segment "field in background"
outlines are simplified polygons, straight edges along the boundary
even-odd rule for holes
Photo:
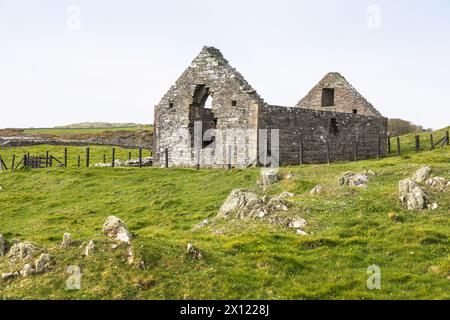
[[[135,127],[125,127],[103,128],[61,128],[39,129],[24,129],[24,134],[42,134],[61,135],[88,134],[97,134],[106,132],[111,131],[111,132],[122,131],[127,131],[134,132],[132,131],[152,130],[153,127],[150,124],[145,126]]]

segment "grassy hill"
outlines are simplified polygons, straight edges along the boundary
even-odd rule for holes
[[[294,179],[283,180],[269,188],[266,193],[273,196],[287,190],[294,193],[289,214],[303,216],[308,222],[308,236],[303,237],[286,228],[255,221],[216,221],[203,229],[194,229],[195,225],[207,218],[213,218],[232,189],[247,188],[263,193],[255,184],[259,173],[258,169],[227,171],[223,170],[92,168],[48,169],[0,173],[0,231],[7,239],[27,240],[45,248],[56,259],[53,271],[43,275],[0,282],[0,298],[14,299],[242,299],[449,299],[450,278],[450,197],[449,193],[429,193],[432,200],[440,204],[436,211],[408,212],[399,205],[397,191],[399,180],[409,176],[424,164],[431,164],[435,174],[450,179],[450,147],[416,154],[410,151],[402,156],[366,161],[281,168],[281,173],[293,172]],[[114,250],[101,231],[102,225],[108,215],[116,215],[126,222],[135,236],[133,243],[138,256],[145,261],[146,269],[140,269],[127,265],[126,248],[121,246]],[[367,189],[338,187],[336,181],[339,175],[346,171],[360,172],[370,169],[378,174],[370,180]],[[82,275],[82,289],[73,291],[66,289],[68,265],[79,265]],[[366,289],[367,267],[375,264],[381,267],[381,290]],[[64,232],[70,232],[78,242],[73,248],[62,252],[58,247]],[[78,245],[93,239],[99,248],[93,257],[84,257]],[[193,260],[185,254],[187,242],[192,242],[203,254],[203,260]],[[324,185],[325,193],[314,196],[308,191],[318,183]],[[0,257],[0,274],[12,268],[7,259]],[[0,152],[5,158],[25,150],[7,149]],[[42,152],[52,147],[41,146],[31,148],[34,153]],[[387,215],[396,212],[402,218],[393,222]],[[126,157],[127,150],[120,150],[117,157]],[[92,148],[92,154],[102,154],[101,149]],[[75,147],[70,154],[78,152]]]

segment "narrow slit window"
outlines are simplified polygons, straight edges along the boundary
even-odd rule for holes
[[[357,114],[358,112],[358,110],[357,109],[353,109],[352,113],[353,111],[353,114]]]
[[[231,102],[232,106],[237,106],[237,101],[236,100],[232,100],[232,104]]]
[[[322,107],[330,107],[334,106],[335,102],[335,89],[333,88],[323,88],[322,91]]]
[[[338,132],[338,127],[336,118],[331,118],[330,120],[329,133],[332,134],[338,134],[339,130]]]
[[[172,109],[174,107],[174,103],[170,102],[169,104],[169,108]]]

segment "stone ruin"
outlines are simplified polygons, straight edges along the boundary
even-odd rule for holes
[[[155,107],[154,113],[154,166],[192,166],[199,165],[209,167],[245,167],[261,165],[295,165],[305,163],[324,163],[328,161],[341,161],[359,159],[367,159],[383,156],[387,153],[387,120],[338,73],[329,73],[294,107],[275,106],[267,104],[241,75],[231,66],[218,49],[211,47],[205,47]]]

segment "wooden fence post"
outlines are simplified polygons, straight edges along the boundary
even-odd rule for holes
[[[13,153],[12,160],[11,170],[14,170],[15,165],[15,161],[16,155],[14,154]]]
[[[381,157],[381,137],[380,133],[378,133],[378,137],[377,150],[377,158],[380,159]]]
[[[3,160],[1,156],[0,157],[0,170],[4,171],[2,170],[4,170],[3,164]]]
[[[299,148],[299,164],[302,165],[303,165],[304,154],[303,145],[302,137],[300,135]]]
[[[228,145],[227,161],[227,164],[228,170],[231,170],[232,166],[231,161],[231,156],[232,146],[230,145]]]
[[[327,163],[330,164],[330,145],[329,141],[326,141],[326,149]]]
[[[433,135],[431,132],[430,137],[430,138],[431,150],[435,149],[434,148]]]
[[[77,165],[79,169],[81,165],[81,157],[79,154],[77,157]]]
[[[416,152],[419,152],[420,150],[420,137],[421,136],[417,135],[415,137],[415,146]]]
[[[49,164],[49,151],[46,151],[45,162],[45,167],[47,168]]]
[[[397,155],[400,156],[401,154],[400,138],[400,137],[397,136]]]
[[[88,146],[86,149],[86,167],[89,168],[90,164],[90,149]]]
[[[103,163],[106,164],[106,155],[104,152],[103,157]]]
[[[111,164],[114,169],[115,166],[115,148],[112,148],[112,164]]]
[[[449,145],[450,145],[450,141],[448,140],[450,140],[449,131],[446,131],[445,135],[446,133],[446,144]]]
[[[139,168],[142,168],[142,147],[139,147]],[[166,162],[167,164],[167,160],[166,158]],[[168,166],[166,163],[166,167]],[[131,152],[130,155],[131,157]],[[166,157],[167,159],[167,154]],[[166,150],[167,152],[167,149]]]
[[[64,148],[64,167],[67,167],[68,161],[68,149],[66,148]]]
[[[168,148],[165,148],[165,153],[164,151],[165,155],[165,167],[168,168],[169,166],[168,152]]]
[[[388,144],[388,154],[391,154],[391,140],[389,135],[388,137],[388,142],[387,140]]]
[[[128,154],[128,160],[131,161],[132,155],[131,150]]]
[[[31,164],[30,161],[31,163],[30,158],[30,153],[27,153],[27,157],[28,161],[27,162],[27,166],[29,169]]]

